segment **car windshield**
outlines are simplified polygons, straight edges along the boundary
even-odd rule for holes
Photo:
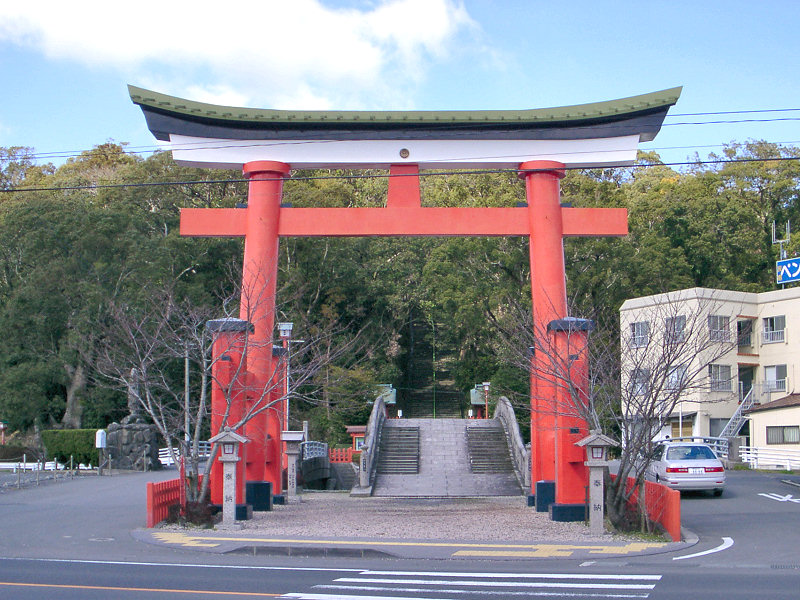
[[[677,461],[680,460],[712,460],[717,458],[708,446],[676,446],[674,447],[670,447],[667,452],[667,460]]]

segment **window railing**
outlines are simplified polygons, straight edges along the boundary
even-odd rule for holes
[[[785,336],[785,330],[781,329],[782,330],[773,330],[771,331],[767,330],[763,331],[762,336],[762,343],[765,344],[776,343],[780,343],[784,342]]]
[[[768,392],[785,391],[786,389],[786,379],[782,379],[778,380],[770,380],[766,381],[766,387]]]

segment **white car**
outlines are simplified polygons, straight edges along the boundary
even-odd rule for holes
[[[726,482],[726,476],[724,467],[711,448],[707,444],[688,442],[665,442],[658,445],[653,454],[649,465],[646,471],[646,479],[665,485],[670,488],[682,491],[691,490],[711,490],[715,496],[721,496]]]

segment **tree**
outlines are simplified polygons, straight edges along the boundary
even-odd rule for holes
[[[621,328],[616,322],[598,321],[587,338],[570,332],[560,346],[547,331],[534,331],[529,312],[517,311],[516,324],[504,328],[502,337],[519,372],[528,373],[532,364],[526,348],[535,347],[534,374],[559,392],[554,403],[548,396],[545,410],[547,415],[578,419],[586,423],[589,429],[597,429],[622,443],[616,480],[607,484],[606,495],[609,519],[615,527],[624,528],[629,525],[628,504],[632,495],[643,483],[653,440],[681,402],[708,402],[709,366],[734,350],[737,338],[728,330],[727,336],[711,330],[709,317],[718,313],[726,314],[712,290],[698,294],[654,295],[632,322],[628,312],[623,317]],[[588,362],[587,380],[582,379],[572,367],[572,358],[586,354]],[[653,524],[642,509],[639,522],[643,530],[652,531]],[[527,399],[517,397],[515,407],[524,409]],[[627,486],[628,478],[633,478],[635,486]]]
[[[358,337],[341,337],[341,330],[318,331],[297,348],[292,357],[292,388],[284,390],[281,368],[277,363],[264,380],[255,380],[241,362],[231,376],[219,377],[216,366],[225,363],[230,353],[253,354],[259,347],[246,326],[241,338],[228,347],[214,347],[215,334],[206,325],[222,311],[225,315],[242,300],[249,310],[244,321],[249,322],[263,298],[253,291],[237,291],[213,305],[200,305],[178,295],[176,281],[160,287],[145,286],[142,291],[143,302],[131,303],[113,299],[109,304],[108,318],[100,328],[97,350],[97,384],[111,387],[127,395],[132,408],[145,413],[153,423],[164,440],[175,462],[178,458],[172,449],[179,448],[188,465],[187,500],[195,502],[203,501],[208,491],[210,469],[217,450],[214,446],[208,460],[200,454],[200,442],[210,436],[209,415],[212,385],[221,390],[225,403],[220,426],[237,430],[260,414],[289,399],[309,401],[308,388],[315,389],[313,382],[319,371],[350,351]],[[187,385],[185,368],[190,372],[191,388]],[[202,486],[197,486],[197,475],[204,475]],[[279,397],[272,393],[280,388]],[[241,403],[244,394],[248,402]]]

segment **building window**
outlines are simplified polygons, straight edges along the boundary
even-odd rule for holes
[[[731,365],[710,364],[709,367],[709,371],[710,387],[711,391],[731,391]]]
[[[763,318],[763,328],[762,343],[766,344],[773,343],[780,343],[784,342],[785,336],[785,316]]]
[[[668,371],[665,386],[666,390],[675,391],[679,390],[684,387],[686,379],[687,365],[681,365],[672,368]]]
[[[786,391],[786,381],[787,369],[786,365],[765,366],[765,379],[766,387],[769,392],[780,391]]]
[[[635,322],[630,325],[631,337],[631,347],[638,348],[647,346],[649,339],[649,322]]]
[[[729,317],[720,315],[711,315],[708,317],[709,331],[709,339],[713,342],[723,342],[729,340]]]
[[[674,344],[684,341],[685,336],[686,316],[682,315],[674,317],[670,317],[665,320],[665,339],[668,344]]]
[[[647,394],[649,387],[649,381],[650,377],[649,370],[637,368],[633,370],[631,377],[631,392],[633,396],[642,396]]]
[[[737,322],[737,334],[738,346],[743,347],[752,346],[752,342],[753,320],[741,320]]]
[[[795,425],[793,426],[766,426],[767,438],[767,444],[800,444],[800,426]]]

